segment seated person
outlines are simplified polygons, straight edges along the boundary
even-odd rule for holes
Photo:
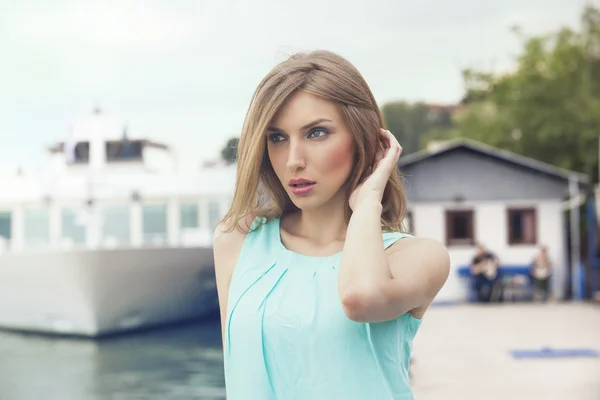
[[[546,246],[541,246],[539,254],[535,258],[531,266],[530,277],[531,277],[534,289],[534,301],[540,301],[544,302],[548,300],[550,296],[550,281],[552,273],[552,262],[549,256],[548,251]]]
[[[497,257],[491,252],[486,249],[482,244],[477,244],[477,251],[471,263],[471,273],[474,279],[477,302],[489,302],[491,299],[493,287],[498,277],[498,269],[499,263]]]

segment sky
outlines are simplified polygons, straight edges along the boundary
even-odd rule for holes
[[[100,106],[105,113],[122,119],[131,137],[147,138],[171,145],[177,155],[179,168],[188,171],[197,170],[203,161],[217,158],[226,140],[239,134],[250,99],[261,78],[276,64],[295,52],[322,49],[334,50],[356,65],[368,82],[380,105],[393,100],[451,103],[458,101],[463,93],[461,69],[475,68],[498,72],[510,70],[521,47],[519,40],[509,29],[514,25],[520,25],[526,34],[546,33],[564,25],[577,27],[581,10],[586,2],[600,6],[600,0],[363,0],[252,0],[186,0],[73,0],[1,0],[0,8],[0,171],[22,166],[26,168],[43,168],[47,146],[64,139],[73,120]]]

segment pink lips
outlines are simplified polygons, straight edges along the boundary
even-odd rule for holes
[[[304,195],[310,193],[316,185],[316,182],[301,178],[299,179],[293,179],[289,181],[289,185],[293,194],[298,195]]]

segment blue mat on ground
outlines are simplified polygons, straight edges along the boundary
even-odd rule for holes
[[[459,304],[459,302],[455,301],[445,300],[441,300],[443,301],[434,301],[431,305],[431,307],[444,307],[455,306]]]
[[[595,358],[600,357],[600,353],[594,349],[578,348],[566,348],[562,349],[544,348],[539,349],[517,350],[511,350],[510,352],[513,357],[517,359],[540,358],[566,358],[579,357]]]

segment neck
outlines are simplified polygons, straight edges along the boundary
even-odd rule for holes
[[[347,227],[344,213],[345,207],[345,203],[341,201],[332,201],[327,204],[317,209],[300,211],[291,218],[290,230],[297,235],[309,238],[315,242],[323,244],[338,240],[344,240]]]

